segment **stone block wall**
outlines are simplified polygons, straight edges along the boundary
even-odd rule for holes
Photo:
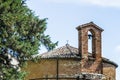
[[[116,80],[116,67],[113,65],[105,62],[104,64],[103,62],[103,73],[106,77],[106,80]]]
[[[37,63],[30,61],[28,61],[28,66],[22,70],[26,70],[28,73],[27,78],[26,76],[26,80],[37,78],[43,78],[44,77],[45,79],[46,76],[51,77],[56,77],[57,71],[57,65],[56,61],[57,63],[56,59],[42,59]],[[58,69],[59,67],[59,76],[73,76],[80,73],[80,61],[79,60],[69,59],[60,59],[59,62],[58,67],[59,65]]]
[[[81,69],[81,65],[80,67],[81,63],[80,60],[74,59],[59,59],[59,65],[58,63],[59,72],[59,76],[66,77],[71,76],[71,77],[80,75],[82,73],[86,73],[90,74],[88,73],[92,74],[90,73],[95,74],[101,74],[105,75],[106,78],[103,80],[116,80],[116,67],[113,65],[109,63],[102,63],[102,67],[100,62],[100,65],[99,63],[95,63],[95,64],[99,64],[99,65],[96,70],[96,67],[92,67],[90,66],[94,65],[94,61],[90,60],[92,61],[89,60],[84,69]],[[46,76],[51,77],[56,77],[57,71],[57,63],[56,59],[40,59],[42,60],[38,61],[38,63],[32,62],[33,61],[28,61],[28,66],[22,70],[28,71],[27,72],[29,73],[26,78],[26,80],[40,78],[45,78]],[[80,71],[83,70],[85,71]],[[95,71],[97,72],[94,72]]]

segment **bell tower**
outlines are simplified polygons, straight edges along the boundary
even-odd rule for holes
[[[94,63],[96,66],[96,62],[100,62],[102,59],[102,53],[101,49],[102,51],[101,44],[101,34],[103,30],[103,29],[98,26],[92,22],[88,23],[81,25],[76,28],[78,31],[78,44],[79,52],[81,59],[81,63],[83,64],[81,64],[84,69],[86,63],[89,64],[87,63],[89,59],[89,55],[90,56],[95,60]],[[91,39],[91,52],[92,53],[88,52],[89,51],[88,48],[88,40]],[[88,33],[89,31],[90,33],[91,34]]]

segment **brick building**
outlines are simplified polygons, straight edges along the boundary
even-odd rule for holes
[[[103,80],[116,80],[116,69],[118,66],[117,64],[110,60],[106,58],[102,57],[101,36],[103,29],[98,26],[92,22],[89,23],[81,25],[76,28],[78,31],[78,48],[73,47],[68,44],[66,44],[66,45],[48,52],[44,53],[40,56],[42,58],[37,62],[39,63],[35,63],[31,61],[28,62],[28,66],[25,70],[29,71],[29,75],[27,76],[27,80],[29,79],[38,80],[45,80],[48,78],[49,78],[48,80],[56,80],[57,77],[57,79],[66,80]],[[88,46],[89,38],[91,41],[92,48],[91,46],[91,52],[87,52],[89,51],[89,44]]]

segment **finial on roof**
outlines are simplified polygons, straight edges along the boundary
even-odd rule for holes
[[[68,39],[66,45],[69,45],[69,41]]]
[[[94,23],[92,20],[90,23]]]

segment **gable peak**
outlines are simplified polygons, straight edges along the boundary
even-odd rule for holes
[[[100,30],[100,31],[104,31],[102,28],[97,25],[92,21],[91,22],[84,24],[80,25],[75,29],[80,30],[85,27],[93,26]]]

